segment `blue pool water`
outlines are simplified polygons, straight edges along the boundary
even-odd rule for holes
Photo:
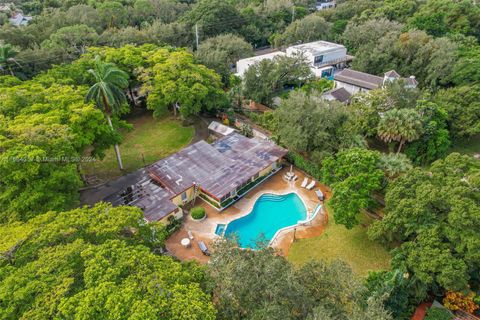
[[[227,225],[223,224],[217,224],[216,228],[215,233],[216,234],[220,236],[223,236],[225,230],[225,226]]]
[[[302,201],[297,194],[292,193],[285,195],[264,194],[257,200],[251,212],[247,215],[238,219],[234,220],[228,224],[225,232],[225,236],[237,235],[240,247],[245,248],[256,248],[257,240],[262,239],[270,241],[278,230],[286,227],[295,225],[300,220],[305,220],[307,216],[307,211]]]

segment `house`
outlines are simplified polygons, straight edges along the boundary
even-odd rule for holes
[[[341,69],[345,68],[346,64],[354,58],[347,54],[347,50],[345,46],[327,41],[316,41],[308,43],[291,46],[286,49],[286,53],[288,56],[303,55],[311,67],[312,72],[318,77],[331,77],[336,69]]]
[[[32,17],[30,16],[25,16],[21,13],[20,12],[16,12],[12,14],[10,19],[9,20],[10,24],[14,25],[15,26],[24,26],[28,24],[32,19]]]
[[[335,87],[338,88],[343,88],[352,95],[360,92],[364,92],[380,88],[384,86],[388,83],[402,79],[405,83],[405,87],[413,88],[417,87],[418,83],[413,76],[407,78],[403,78],[394,70],[389,71],[384,74],[384,77],[381,77],[351,69],[345,69],[334,75]]]
[[[322,96],[322,98],[328,101],[334,101],[334,100],[347,104],[349,103],[352,95],[344,88],[343,87],[339,87],[325,92]]]
[[[217,209],[222,210],[240,198],[253,187],[281,168],[281,162],[287,151],[271,142],[254,138],[248,138],[237,133],[233,132],[209,144],[202,140],[176,153],[153,164],[148,167],[148,174],[132,186],[116,194],[110,196],[104,199],[114,205],[123,205],[127,204],[140,207],[144,212],[145,221],[158,221],[167,222],[170,217],[180,217],[183,213],[181,207],[199,197]]]
[[[243,59],[237,61],[236,66],[236,75],[240,77],[243,77],[244,73],[248,70],[249,67],[261,61],[266,59],[271,60],[278,56],[283,56],[287,55],[284,52],[280,51],[276,51],[272,52],[256,56]]]
[[[265,59],[273,60],[275,57],[282,56],[288,56],[292,57],[297,56],[303,56],[310,65],[312,73],[317,77],[331,77],[335,70],[344,68],[353,58],[352,56],[348,55],[345,46],[325,41],[317,41],[308,43],[291,46],[286,48],[285,52],[281,51],[276,51],[240,60],[236,64],[237,70],[236,75],[242,77],[248,68],[254,64]]]
[[[337,7],[336,6],[336,1],[334,0],[317,0],[316,3],[316,9],[317,11],[329,9]]]

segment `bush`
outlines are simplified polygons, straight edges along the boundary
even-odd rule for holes
[[[195,207],[191,209],[190,213],[192,218],[196,220],[199,220],[204,218],[206,214],[205,209],[202,207]]]
[[[313,163],[307,160],[299,154],[293,152],[289,152],[286,156],[286,160],[313,177],[318,180],[320,179],[321,175],[321,171],[319,167]]]
[[[453,319],[453,315],[447,310],[440,308],[432,307],[427,310],[426,317],[425,316],[424,320],[449,320]]]

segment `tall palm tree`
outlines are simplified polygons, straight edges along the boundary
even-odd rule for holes
[[[112,123],[111,118],[111,114],[118,114],[122,104],[126,102],[124,90],[128,85],[128,74],[116,67],[114,64],[102,62],[98,56],[95,59],[95,64],[94,69],[89,69],[88,72],[94,77],[95,82],[88,91],[85,100],[88,102],[93,100],[98,108],[102,110],[112,130],[115,130]],[[119,147],[116,143],[114,147],[120,170],[123,170],[123,164],[121,158]]]
[[[14,64],[21,66],[20,65],[15,58],[18,52],[16,52],[10,44],[1,45],[0,43],[0,69],[4,74],[8,70],[13,77],[14,75],[12,68],[11,70],[11,65]]]
[[[416,111],[412,109],[391,109],[382,115],[377,128],[377,134],[383,141],[387,142],[397,141],[399,144],[397,154],[400,152],[405,142],[413,141],[419,138],[422,130],[422,123],[420,114]]]

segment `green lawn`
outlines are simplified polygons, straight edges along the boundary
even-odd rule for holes
[[[480,135],[476,135],[467,140],[457,141],[459,142],[454,142],[452,148],[451,146],[450,152],[456,152],[469,155],[472,155],[476,153],[480,153]]]
[[[147,114],[128,121],[129,123],[133,124],[133,130],[123,133],[124,139],[122,143],[119,147],[123,162],[125,172],[121,172],[118,167],[113,147],[106,152],[106,156],[103,160],[85,164],[82,166],[84,171],[87,176],[95,176],[99,179],[104,181],[113,179],[125,174],[127,172],[131,172],[144,166],[142,156],[142,152],[144,157],[146,166],[181,149],[190,143],[194,135],[194,127],[184,127],[179,120],[168,118],[158,120]]]
[[[389,269],[390,263],[390,255],[380,244],[369,240],[366,233],[366,228],[360,225],[355,227],[351,230],[346,229],[344,226],[335,224],[331,209],[329,209],[329,223],[323,234],[318,237],[307,239],[296,240],[292,245],[287,259],[297,266],[305,263],[312,259],[317,260],[321,259],[330,260],[337,258],[348,262],[356,273],[362,276],[367,274],[369,270]],[[364,223],[368,223],[365,217]]]

